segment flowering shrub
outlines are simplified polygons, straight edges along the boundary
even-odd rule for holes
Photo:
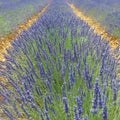
[[[110,47],[107,42],[99,36],[93,33],[93,31],[86,23],[75,16],[71,10],[64,1],[57,0],[52,2],[45,12],[27,31],[23,31],[20,36],[11,42],[12,48],[7,50],[8,54],[3,54],[7,61],[3,62],[0,62],[0,75],[5,76],[9,84],[7,86],[0,82],[0,94],[3,96],[4,104],[2,107],[3,111],[10,120],[14,120],[20,118],[26,118],[32,120],[88,120],[112,120],[120,117],[120,115],[118,114],[114,116],[114,113],[119,110],[118,103],[118,88],[119,90],[118,82],[119,82],[116,78],[116,69],[117,61],[111,56],[110,51]]]

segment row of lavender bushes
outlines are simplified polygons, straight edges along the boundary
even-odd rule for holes
[[[0,93],[3,97],[3,101],[2,109],[5,114],[10,120],[14,120],[26,118],[30,120],[98,120],[116,120],[120,119],[119,109],[119,79],[116,78],[116,70],[117,60],[112,57],[110,53],[110,47],[107,42],[99,36],[93,33],[93,31],[86,23],[75,16],[71,10],[64,1],[53,0],[50,5],[47,9],[45,13],[41,15],[35,23],[26,31],[24,30],[19,37],[12,41],[11,43],[13,47],[7,50],[9,54],[3,54],[7,61],[3,62],[0,62],[0,75],[5,76],[9,84],[7,86],[0,80]]]
[[[97,21],[105,28],[107,32],[115,36],[116,36],[120,37],[120,20],[119,22],[120,16],[120,10],[119,5],[120,7],[120,1],[118,0],[113,0],[115,1],[111,0],[69,0],[67,1],[72,3],[78,8],[86,14],[91,17]]]

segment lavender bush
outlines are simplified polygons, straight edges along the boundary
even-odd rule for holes
[[[12,48],[7,50],[8,54],[3,54],[7,61],[3,62],[0,62],[0,75],[5,76],[9,84],[7,87],[4,83],[0,82],[0,93],[3,97],[4,104],[2,106],[2,110],[10,120],[21,119],[26,118],[30,120],[98,120],[116,120],[120,118],[119,113],[115,114],[119,109],[119,105],[118,101],[119,97],[118,93],[119,87],[118,85],[119,81],[116,77],[116,70],[117,60],[112,57],[110,53],[110,47],[107,42],[99,36],[93,33],[93,30],[86,23],[75,16],[71,10],[64,1],[55,0],[51,2],[50,6],[48,7],[46,11],[27,31],[23,31],[20,36],[11,42]]]

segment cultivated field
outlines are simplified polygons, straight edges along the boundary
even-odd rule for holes
[[[118,10],[115,6],[120,3],[117,1],[110,1],[106,0],[103,2],[100,0],[92,1],[94,0],[43,0],[28,0],[14,0],[8,1],[0,0],[0,27],[0,31],[1,37],[0,42],[1,46],[0,51],[0,104],[0,120],[120,120],[120,78],[119,76],[120,72],[119,41],[120,37],[119,34],[119,29],[111,31],[110,24],[116,25],[110,19],[108,21],[102,22],[113,12]],[[114,20],[118,21],[120,19],[115,16]]]

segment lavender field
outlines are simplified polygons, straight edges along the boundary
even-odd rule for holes
[[[120,82],[119,71],[120,73],[119,64],[119,44],[113,46],[109,43],[110,41],[95,32],[93,28],[82,18],[78,17],[70,6],[70,4],[76,6],[77,10],[81,9],[75,4],[81,2],[78,0],[52,0],[40,1],[34,0],[38,2],[34,2],[35,6],[49,4],[45,11],[44,11],[28,29],[23,29],[21,33],[11,41],[11,46],[5,50],[8,52],[3,53],[5,60],[0,60],[0,76],[5,79],[0,79],[0,105],[1,107],[0,120],[120,120]],[[10,0],[14,2],[5,2],[7,3],[4,5],[11,6],[13,10],[15,8],[10,5],[18,4],[17,2],[21,0]],[[25,15],[25,19],[28,15],[33,13],[28,11]],[[0,0],[0,6],[3,11],[3,6],[4,6]],[[24,0],[27,2],[23,3],[25,7],[28,3],[27,0]],[[14,20],[14,17],[12,21],[9,19],[6,19],[11,22]],[[37,7],[33,10],[36,11]],[[22,21],[21,17],[18,15]],[[38,8],[41,9],[42,7]]]

